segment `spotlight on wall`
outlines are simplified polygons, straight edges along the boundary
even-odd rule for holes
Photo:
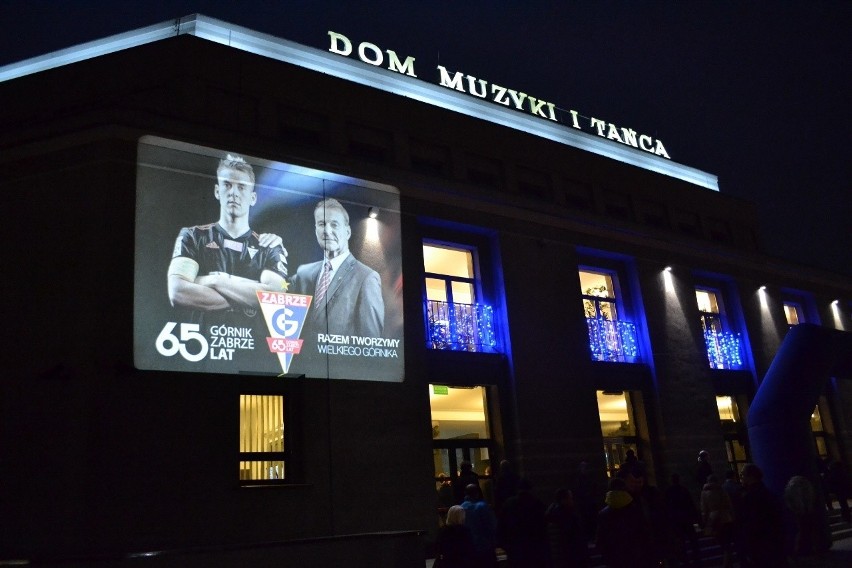
[[[665,289],[667,293],[675,293],[675,288],[673,280],[672,269],[671,265],[664,268],[663,275]]]
[[[368,210],[368,214],[369,218],[374,219],[376,219],[378,215],[378,208],[374,207],[370,207]]]
[[[836,299],[830,303],[830,308],[831,310],[835,328],[839,330],[846,330],[846,326],[841,315],[840,306],[840,299]]]

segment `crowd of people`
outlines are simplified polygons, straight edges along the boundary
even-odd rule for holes
[[[775,568],[788,565],[787,554],[806,555],[816,551],[818,525],[815,514],[820,492],[806,476],[791,477],[782,497],[772,493],[763,483],[763,472],[756,464],[745,464],[739,473],[727,467],[723,475],[715,474],[706,451],[700,452],[692,475],[701,491],[695,494],[682,484],[681,475],[674,473],[663,491],[648,482],[645,464],[631,452],[605,487],[601,489],[585,461],[570,478],[567,487],[558,489],[548,506],[534,495],[530,481],[517,473],[511,463],[504,460],[493,480],[493,505],[484,499],[478,477],[467,462],[461,466],[459,478],[465,484],[448,510],[445,523],[438,535],[435,568],[492,568],[497,566],[497,548],[505,551],[508,566],[530,568],[590,567],[590,552],[596,552],[610,568],[633,568],[701,566],[700,536],[709,537],[719,545],[724,567],[740,566]],[[816,482],[828,484],[827,489],[845,506],[849,481],[843,466],[834,466],[834,477],[822,476]],[[795,519],[795,538],[788,550],[784,523],[785,511]],[[848,505],[841,513],[848,521]]]

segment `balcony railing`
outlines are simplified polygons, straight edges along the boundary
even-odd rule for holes
[[[740,369],[744,367],[743,356],[742,341],[739,334],[730,332],[720,331],[715,331],[712,329],[705,329],[704,336],[710,367],[716,369]]]
[[[638,362],[639,354],[636,327],[633,323],[619,320],[613,321],[600,318],[586,318],[589,335],[589,343],[592,359],[597,361],[618,362]]]
[[[479,304],[463,304],[426,300],[427,346],[432,349],[450,350],[476,352],[494,352],[496,345],[494,326],[493,310],[490,306]]]

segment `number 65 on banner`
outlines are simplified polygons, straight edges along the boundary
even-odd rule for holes
[[[181,356],[188,361],[192,362],[196,362],[205,358],[209,348],[208,343],[205,337],[199,333],[199,324],[180,323],[180,339],[172,333],[177,324],[176,322],[168,322],[161,331],[156,340],[156,348],[159,353],[166,357],[170,357],[180,352]],[[197,353],[193,353],[188,350],[186,344],[192,341],[199,343],[200,348]]]

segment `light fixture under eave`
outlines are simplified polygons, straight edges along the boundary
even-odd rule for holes
[[[761,285],[757,292],[762,309],[768,309],[768,304],[767,289],[766,285]]]
[[[378,215],[378,208],[374,207],[370,207],[368,210],[368,214],[369,218],[374,219],[376,219]]]
[[[665,289],[667,293],[674,294],[675,292],[675,287],[673,279],[672,266],[665,266],[662,275],[663,276]]]

